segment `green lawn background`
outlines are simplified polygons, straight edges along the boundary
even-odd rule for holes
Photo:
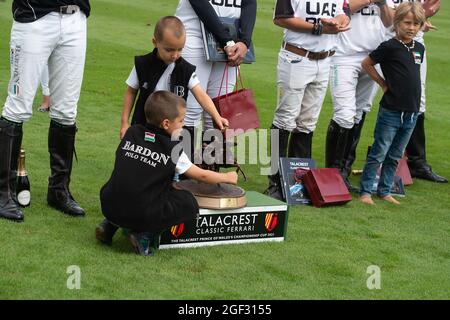
[[[300,205],[290,209],[287,238],[285,242],[221,246],[179,250],[162,250],[155,257],[146,258],[135,255],[125,237],[118,233],[112,248],[103,247],[95,241],[94,227],[102,218],[99,205],[99,190],[111,174],[114,152],[117,145],[125,81],[133,64],[133,56],[148,52],[152,48],[151,39],[155,23],[160,16],[174,14],[178,0],[138,0],[131,2],[115,0],[96,0],[92,2],[92,14],[88,21],[88,47],[84,81],[78,111],[77,161],[74,165],[71,188],[75,197],[87,211],[87,218],[77,219],[65,216],[45,205],[49,162],[47,146],[48,115],[36,112],[24,128],[24,147],[27,153],[27,163],[32,189],[32,206],[24,210],[27,219],[21,224],[0,220],[0,299],[446,299],[450,298],[450,215],[449,186],[420,181],[407,188],[407,196],[398,207],[379,202],[372,208],[353,201],[346,206],[320,209]],[[428,159],[438,173],[449,177],[450,113],[448,106],[450,30],[450,7],[444,0],[442,9],[432,20],[439,30],[426,35],[428,55],[427,109],[426,122]],[[254,90],[263,128],[270,127],[276,99],[276,64],[283,31],[271,23],[274,0],[259,0],[257,21],[254,35],[257,63],[243,67],[244,82]],[[11,1],[0,2],[0,100],[4,102],[9,76],[9,39],[11,24]],[[327,95],[314,137],[313,154],[319,165],[323,165],[325,133],[332,111],[329,95]],[[366,146],[371,143],[377,107],[368,116],[361,141],[355,168],[362,168]],[[258,166],[248,165],[244,167],[250,180],[239,184],[247,190],[263,191],[268,183],[266,177],[260,175]],[[66,288],[67,268],[70,264],[81,267],[81,290],[70,290]],[[381,290],[369,290],[366,285],[367,269],[371,264],[381,267]],[[35,102],[35,111],[41,97],[39,92]]]

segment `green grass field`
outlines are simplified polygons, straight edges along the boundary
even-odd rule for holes
[[[134,56],[150,51],[153,28],[158,17],[174,13],[178,0],[138,0],[131,2],[115,0],[96,0],[92,2],[92,15],[88,21],[88,48],[83,87],[79,103],[77,147],[78,163],[74,164],[71,188],[73,195],[87,211],[86,219],[68,217],[48,207],[46,197],[49,162],[47,147],[48,115],[37,112],[25,126],[23,146],[27,153],[27,164],[32,190],[32,206],[24,210],[27,220],[20,224],[0,220],[0,299],[450,299],[450,186],[418,181],[407,189],[407,196],[399,207],[377,201],[377,206],[369,207],[354,200],[345,206],[319,209],[307,206],[297,206],[290,209],[286,242],[221,246],[159,251],[155,257],[147,258],[135,255],[128,241],[122,234],[118,234],[111,248],[99,245],[94,236],[94,228],[102,218],[99,200],[99,190],[109,177],[112,169],[114,152],[118,142],[124,83],[132,66]],[[426,122],[428,159],[438,173],[450,178],[450,121],[449,96],[450,6],[444,0],[442,9],[432,21],[440,29],[426,36],[428,55],[428,109]],[[263,128],[270,127],[276,99],[276,63],[283,30],[271,24],[274,0],[259,0],[257,24],[254,35],[257,63],[244,67],[245,82],[254,90]],[[9,38],[12,19],[9,0],[0,4],[0,101],[5,101],[9,72]],[[313,157],[323,166],[325,133],[333,109],[328,95],[314,136]],[[372,134],[377,107],[368,116],[361,141],[355,168],[362,168],[366,146],[372,142]],[[246,189],[262,192],[267,184],[267,177],[259,175],[259,167],[248,164],[245,168],[250,180],[239,184]],[[71,290],[66,288],[67,268],[70,264],[81,267],[81,290]],[[381,267],[381,290],[369,290],[365,284],[369,276],[366,271],[371,264]],[[35,111],[41,97],[39,93],[35,101]]]

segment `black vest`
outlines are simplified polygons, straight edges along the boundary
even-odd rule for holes
[[[135,66],[139,82],[139,95],[135,104],[134,111],[131,124],[145,124],[146,122],[144,109],[145,103],[150,94],[153,93],[158,82],[167,67],[165,63],[157,57],[157,48],[152,52],[146,55],[135,57]],[[189,89],[188,87],[189,81],[196,68],[181,57],[175,62],[175,66],[170,79],[170,91],[182,97],[187,100]]]
[[[14,20],[23,23],[27,23],[35,21],[55,10],[60,6],[73,5],[78,5],[88,18],[90,14],[90,5],[89,0],[14,0],[12,6],[12,11]]]
[[[100,197],[102,212],[106,218],[117,225],[137,231],[159,232],[164,229],[184,221],[188,218],[193,218],[198,212],[198,206],[193,195],[187,192],[180,193],[172,187],[172,181],[174,176],[176,164],[172,160],[171,153],[173,148],[178,142],[173,140],[161,129],[147,124],[146,126],[136,125],[130,127],[117,148],[114,168],[110,180],[101,188]],[[175,192],[177,201],[172,201]]]

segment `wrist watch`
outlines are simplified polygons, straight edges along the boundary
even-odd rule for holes
[[[229,46],[234,46],[235,44],[236,43],[232,40],[228,41],[227,40],[226,44],[224,48],[228,47]]]

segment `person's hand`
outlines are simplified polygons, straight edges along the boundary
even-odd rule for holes
[[[349,23],[345,23],[340,24],[336,19],[332,18],[321,18],[320,20],[323,26],[322,33],[325,34],[335,34],[346,31],[350,29]]]
[[[385,84],[381,86],[381,87],[383,91],[383,93],[386,93],[389,89],[387,85]]]
[[[120,135],[120,138],[121,140],[130,126],[129,124],[123,124],[121,127],[119,137]]]
[[[236,185],[238,180],[238,174],[236,172],[233,171],[229,172],[225,173],[225,174],[227,177],[227,183],[233,184]]]
[[[341,30],[344,29],[345,29],[345,31],[350,29],[350,18],[346,15],[344,15],[341,22],[340,22],[339,26]]]
[[[437,28],[436,27],[432,25],[431,21],[427,20],[424,25],[423,28],[423,32],[427,32],[431,30],[437,30]]]
[[[427,18],[433,16],[439,11],[440,5],[440,0],[425,0],[422,4],[423,9],[425,10],[425,14]]]
[[[219,125],[220,130],[224,131],[225,130],[229,127],[229,122],[226,118],[222,118],[221,116],[220,121],[221,126]]]
[[[242,42],[237,42],[234,46],[228,47],[227,46],[225,51],[226,51],[228,58],[228,64],[231,66],[238,66],[243,62],[248,50],[247,46]]]

